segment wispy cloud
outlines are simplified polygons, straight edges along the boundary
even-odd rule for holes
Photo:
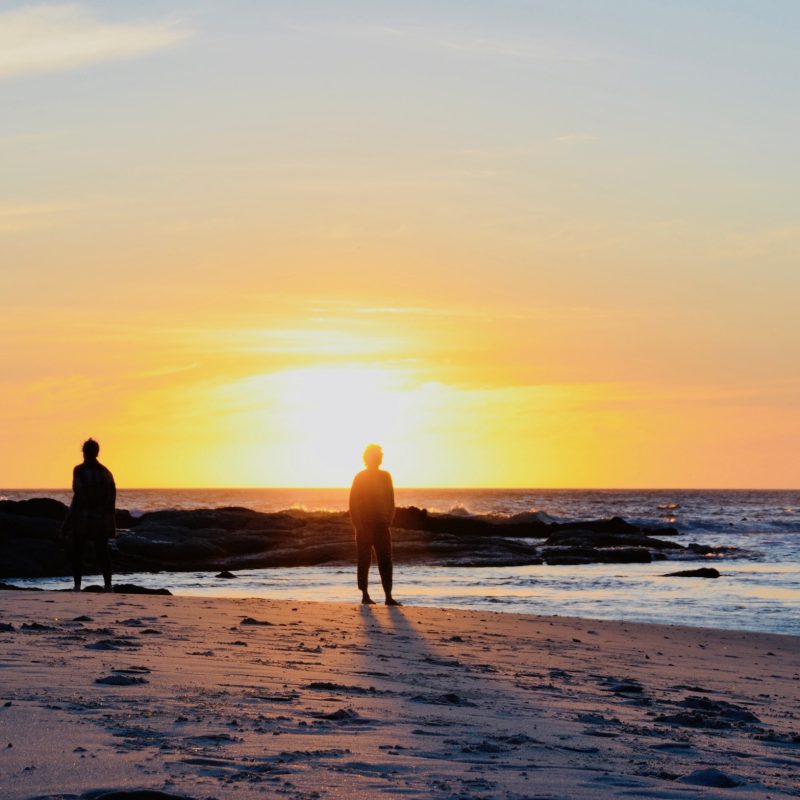
[[[176,45],[188,37],[189,32],[172,19],[136,23],[120,22],[107,22],[97,19],[87,8],[70,4],[45,4],[21,7],[0,13],[0,80],[25,75],[70,70],[96,63],[133,57]]]
[[[561,134],[550,138],[521,143],[502,146],[488,146],[462,148],[458,151],[459,155],[469,158],[491,160],[510,160],[544,156],[551,153],[553,145],[584,144],[597,141],[599,137],[589,132],[577,133]]]
[[[408,27],[391,27],[385,26],[377,29],[382,35],[419,46],[446,50],[467,55],[480,56],[541,62],[585,62],[608,58],[606,54],[598,51],[585,42],[573,41],[551,37],[534,38],[530,37],[508,38],[477,35],[464,31],[433,31],[422,28]]]
[[[566,143],[576,143],[596,141],[598,137],[596,135],[589,133],[568,133],[560,135],[553,138],[553,142]]]
[[[0,206],[0,233],[16,232],[33,228],[46,227],[56,223],[65,214],[80,208],[80,204],[51,204],[41,203],[10,206]]]

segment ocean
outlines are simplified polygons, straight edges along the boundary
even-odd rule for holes
[[[695,542],[736,548],[726,555],[707,560],[723,574],[718,580],[663,578],[664,573],[687,567],[675,560],[645,564],[612,564],[486,568],[452,568],[396,564],[395,595],[408,604],[526,613],[666,623],[800,635],[800,490],[667,490],[397,489],[397,505],[423,507],[433,512],[500,517],[532,513],[557,521],[620,517],[637,524],[674,526],[680,532],[679,543]],[[144,585],[166,587],[177,594],[356,602],[355,568],[312,567],[239,571],[235,580],[217,579],[207,573],[133,574],[124,580]],[[258,489],[124,490],[119,491],[118,506],[138,515],[150,510],[240,506],[260,511],[296,509],[338,511],[347,508],[347,489]],[[0,495],[9,500],[46,496],[69,502],[69,490],[5,490]],[[71,579],[14,580],[14,584],[66,589]],[[378,576],[373,566],[376,595],[380,595]],[[703,566],[695,560],[686,566]]]

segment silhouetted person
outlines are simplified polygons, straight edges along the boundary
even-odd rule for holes
[[[115,537],[115,515],[116,487],[112,473],[98,461],[99,444],[90,438],[82,446],[83,462],[73,469],[73,498],[61,531],[72,533],[71,554],[71,563],[74,580],[74,590],[79,591],[81,587],[84,546],[88,540],[93,543],[97,565],[102,572],[106,591],[112,591],[110,558],[107,545],[108,539]]]
[[[368,593],[368,580],[373,548],[376,554],[386,605],[400,605],[392,596],[392,578],[393,574],[391,533],[389,527],[395,514],[394,489],[390,473],[379,469],[384,456],[379,445],[371,444],[364,450],[363,459],[367,468],[356,475],[353,481],[349,498],[350,515],[354,526],[357,549],[357,578],[363,604],[375,604]]]

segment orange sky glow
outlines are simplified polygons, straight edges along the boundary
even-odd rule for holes
[[[653,2],[614,18],[600,12],[620,5],[598,3],[583,21],[558,4],[508,4],[504,14],[453,4],[448,14],[413,2],[393,10],[357,5],[335,17],[321,4],[242,4],[238,14],[193,3],[87,4],[14,3],[0,11],[0,102],[13,113],[0,130],[0,268],[4,284],[0,302],[0,488],[65,487],[84,438],[96,437],[120,487],[348,486],[366,442],[379,441],[397,486],[797,488],[800,445],[799,219],[796,208],[798,117],[789,80],[800,65],[779,17],[797,13],[776,3],[773,20]],[[751,47],[706,51],[703,30],[732,45],[747,37]]]

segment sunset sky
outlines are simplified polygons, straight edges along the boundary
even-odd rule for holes
[[[66,487],[83,438],[95,436],[121,487],[349,485],[366,442],[381,442],[398,486],[602,487],[798,487],[800,440],[800,47],[800,3],[731,0],[324,2],[106,0],[66,4],[5,2],[0,5],[0,487]]]

